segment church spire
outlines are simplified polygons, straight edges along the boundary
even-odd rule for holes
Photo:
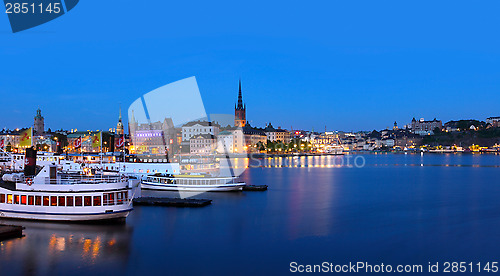
[[[241,78],[239,81],[239,87],[238,102],[237,108],[239,109],[243,109],[242,93],[241,88]]]
[[[122,119],[122,116],[121,105],[120,103],[119,110],[119,120],[121,123]]]

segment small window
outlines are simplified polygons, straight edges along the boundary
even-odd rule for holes
[[[7,195],[7,202],[8,204],[12,204],[13,202],[13,196],[14,195],[11,194]]]
[[[42,205],[41,202],[41,196],[35,196],[35,205],[37,206],[41,206]]]
[[[28,196],[28,205],[34,205],[34,196]]]
[[[20,196],[18,195],[14,195],[14,204],[19,204],[20,202]]]
[[[50,203],[52,203],[49,205],[53,206],[57,206],[57,196],[51,196],[51,201]]]
[[[26,195],[22,195],[21,198],[21,203],[22,205],[26,205],[27,203],[27,196]]]
[[[114,205],[114,193],[109,193],[109,196],[108,201],[109,205]]]
[[[73,198],[74,200],[73,196],[67,196],[66,199],[66,204],[67,206],[71,206],[75,205],[72,203],[74,203]]]
[[[93,206],[101,206],[101,196],[94,196],[93,199]]]
[[[92,197],[90,196],[85,196],[84,199],[84,205],[87,206],[92,206]]]
[[[123,204],[122,195],[121,191],[120,193],[119,191],[117,194],[117,203],[118,205]]]
[[[44,196],[43,199],[43,206],[50,206],[50,203],[49,196]]]
[[[58,206],[66,206],[65,197],[66,196],[59,196],[58,199]]]
[[[6,199],[6,198],[5,194],[0,194],[0,203],[5,203]]]
[[[82,196],[76,196],[75,199],[75,206],[82,206]]]

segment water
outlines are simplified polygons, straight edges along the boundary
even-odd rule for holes
[[[269,185],[268,192],[216,193],[203,194],[197,197],[214,199],[211,206],[200,208],[137,207],[127,220],[126,225],[72,225],[30,222],[19,222],[26,227],[25,238],[0,243],[0,275],[54,275],[71,273],[75,275],[132,275],[143,274],[196,275],[272,275],[290,273],[290,261],[302,264],[320,264],[325,261],[340,264],[363,261],[373,264],[423,264],[426,271],[428,262],[446,261],[489,262],[499,261],[500,225],[500,156],[496,155],[371,154],[362,156],[366,165],[361,168],[324,163],[317,157],[303,157],[297,162],[285,162],[283,158],[273,160],[240,160],[242,166],[255,165],[260,167],[247,169],[243,176],[248,183]],[[161,195],[166,193],[147,191],[145,195]],[[309,159],[308,167],[295,166],[304,163]]]

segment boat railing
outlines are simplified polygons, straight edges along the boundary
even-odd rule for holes
[[[78,175],[76,176],[66,176],[55,178],[57,179],[45,178],[43,179],[42,183],[37,182],[37,184],[56,185],[64,185],[87,184],[95,184],[114,183],[118,183],[126,180],[122,177],[118,176],[92,176]],[[26,177],[21,179],[18,183],[21,182],[26,184],[31,185],[35,183],[34,177]]]
[[[166,184],[172,184],[195,185],[209,185],[230,184],[234,184],[241,183],[241,181],[238,181],[238,177],[212,177],[208,178],[200,177],[201,178],[193,177],[188,177],[184,178],[180,177],[155,176],[154,176],[148,176],[147,181]]]

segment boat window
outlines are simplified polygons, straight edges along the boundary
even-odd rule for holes
[[[122,194],[123,193],[119,192],[117,194],[117,204],[123,204]]]
[[[57,206],[57,196],[51,196],[51,206]]]
[[[82,196],[76,196],[75,199],[75,206],[82,206]]]
[[[66,206],[65,201],[65,196],[59,196],[58,199],[58,206]]]
[[[114,193],[107,193],[105,194],[104,195],[104,205],[114,205]]]
[[[21,198],[21,203],[22,205],[26,205],[27,203],[27,196],[26,195],[22,195]]]
[[[14,195],[14,204],[19,204],[20,198],[20,196],[18,195]]]
[[[91,196],[85,196],[84,199],[84,205],[87,206],[92,206],[92,200]]]
[[[123,192],[123,199],[126,200],[128,199],[128,191],[124,191],[126,192]]]
[[[14,195],[11,194],[7,195],[7,202],[8,204],[12,204],[13,200],[13,196]]]
[[[28,196],[28,205],[34,205],[34,196]]]
[[[5,203],[6,199],[6,198],[5,194],[0,194],[0,203]]]
[[[74,204],[73,199],[74,199],[73,196],[67,196],[66,199],[66,205],[68,206],[72,206],[74,205],[73,202]]]
[[[43,205],[41,203],[41,196],[35,196],[35,205],[39,206]]]
[[[49,200],[49,196],[44,196],[43,199],[43,206],[49,206],[50,205],[49,202],[50,204]]]
[[[101,206],[101,196],[94,196],[93,199],[93,204],[94,202],[93,206]]]

